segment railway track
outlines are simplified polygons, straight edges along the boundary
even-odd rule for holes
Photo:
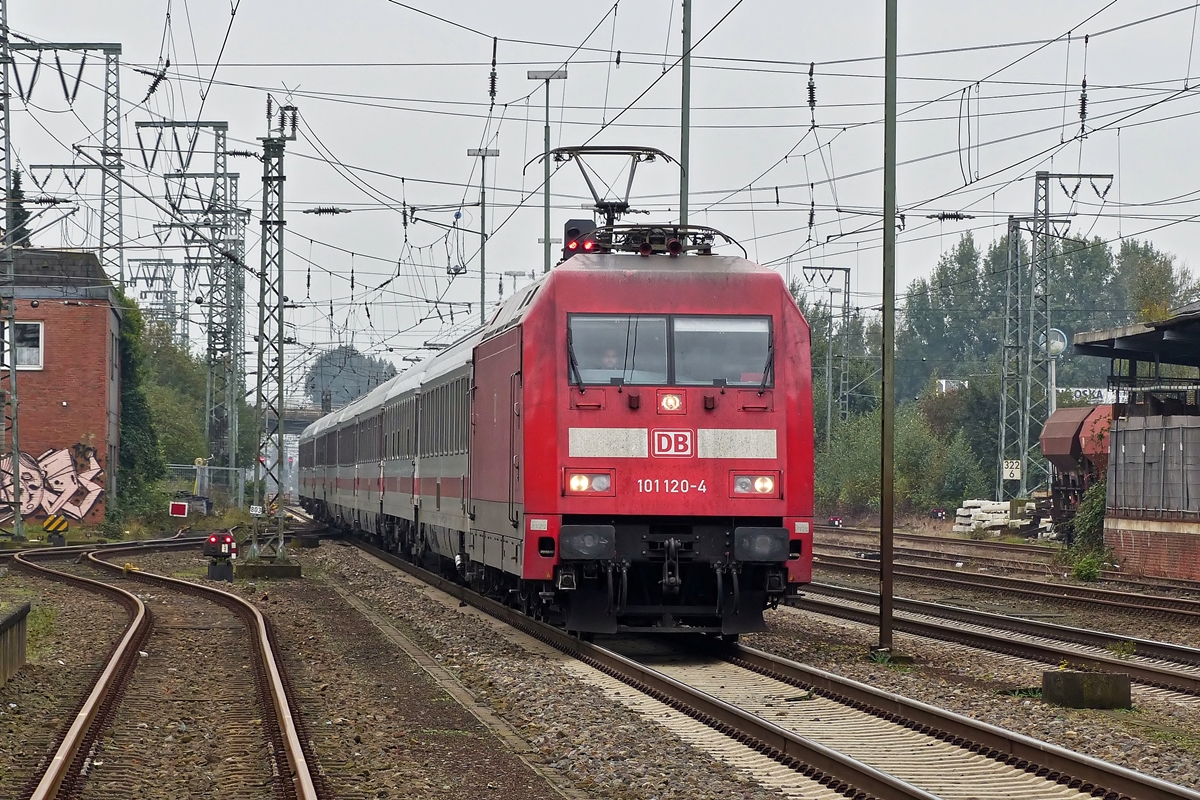
[[[894,575],[905,580],[963,590],[989,590],[1003,593],[1008,599],[1014,597],[1073,604],[1091,608],[1098,606],[1113,610],[1129,611],[1141,614],[1151,613],[1188,621],[1194,623],[1200,621],[1200,600],[1180,597],[1126,592],[1068,584],[1055,584],[975,572],[967,573],[957,570],[896,564],[894,568]],[[860,558],[827,555],[821,557],[818,563],[822,569],[861,574],[878,574],[877,562]]]
[[[1127,637],[935,603],[894,598],[894,629],[912,634],[1053,665],[1064,663],[1090,670],[1128,674],[1138,683],[1200,698],[1200,650],[1184,646]],[[807,596],[788,601],[789,607],[872,625],[878,622],[878,596],[870,592],[822,584],[810,584]]]
[[[897,560],[939,563],[969,562],[1043,577],[1061,574],[1064,569],[1055,563],[1059,550],[1054,547],[991,541],[970,540],[930,535],[896,533],[894,554]],[[878,546],[878,531],[820,526],[818,530],[825,539],[817,548],[826,552],[837,551],[842,554],[857,552],[873,552]],[[1116,570],[1102,570],[1101,579],[1107,585],[1128,587],[1140,591],[1151,590],[1200,594],[1200,582],[1177,579],[1130,576]],[[850,539],[851,543],[830,542],[830,538]]]
[[[630,686],[843,795],[858,798],[964,798],[977,797],[1050,798],[1086,797],[1200,800],[1200,793],[774,656],[744,646],[712,647],[669,656],[628,654],[586,642],[365,544],[355,543],[378,558],[617,679]]]
[[[62,732],[40,775],[32,780],[20,797],[42,800],[71,796],[144,796],[146,787],[163,785],[171,766],[162,749],[173,740],[182,748],[176,760],[195,758],[200,742],[212,744],[231,779],[233,796],[268,796],[306,800],[333,797],[321,778],[313,774],[302,725],[297,721],[286,676],[278,665],[268,623],[255,606],[229,593],[188,582],[128,569],[90,553],[76,555],[95,576],[80,575],[78,568],[56,569],[45,563],[73,554],[62,548],[14,553],[12,564],[33,574],[109,596],[128,610],[129,624],[88,693]],[[268,758],[256,774],[250,766],[237,763],[253,744],[243,740],[246,734],[240,727],[257,732]],[[204,671],[225,669],[227,695],[188,696],[191,685],[214,687]],[[217,727],[191,746],[184,719],[218,719]],[[109,557],[137,550],[192,546],[196,543],[178,540],[149,546],[125,546],[102,554]],[[156,730],[148,721],[159,721],[165,714],[181,718],[173,731]],[[197,643],[197,633],[206,629],[213,642]],[[115,584],[136,582],[141,594]],[[242,707],[258,720],[238,718]],[[231,661],[239,667],[232,675],[227,671]],[[246,795],[236,791],[254,785]]]

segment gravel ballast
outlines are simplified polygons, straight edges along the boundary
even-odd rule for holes
[[[339,797],[518,798],[594,797],[651,800],[764,800],[779,796],[570,674],[558,661],[536,654],[499,635],[473,608],[446,607],[409,578],[351,547],[327,543],[313,553],[292,552],[303,563],[306,577],[299,581],[238,582],[234,589],[253,598],[273,620],[320,759]],[[387,642],[332,589],[333,584],[353,593],[419,646],[525,741],[527,759],[552,774],[563,791],[560,795],[440,689],[405,654]],[[194,575],[199,561],[195,554],[158,554],[137,559],[149,571]]]
[[[1023,691],[1041,686],[1042,666],[899,633],[895,635],[896,651],[916,658],[913,666],[884,666],[868,660],[868,648],[877,642],[877,632],[872,628],[813,615],[796,609],[781,608],[766,615],[771,632],[742,637],[747,645],[842,675],[895,693],[1192,788],[1200,787],[1200,706],[1200,701],[1182,703],[1151,697],[1141,699],[1131,711],[1076,710],[1049,705]]]
[[[0,795],[13,796],[44,768],[58,734],[65,728],[91,687],[110,650],[125,629],[128,619],[124,608],[115,601],[101,595],[5,567],[0,568],[0,599],[18,604],[31,601],[32,609],[27,621],[28,640],[27,663],[0,690]]]

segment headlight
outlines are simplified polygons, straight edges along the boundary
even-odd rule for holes
[[[778,496],[777,489],[777,475],[750,474],[748,475],[735,475],[733,479],[733,494],[738,495],[765,496],[774,497]]]
[[[566,485],[568,493],[575,495],[580,494],[595,494],[612,496],[613,492],[613,477],[611,472],[598,472],[594,473],[567,473],[566,478]]]
[[[659,397],[660,408],[662,411],[671,412],[679,411],[683,405],[683,400],[682,395],[675,393],[664,393]]]

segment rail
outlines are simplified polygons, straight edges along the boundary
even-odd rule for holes
[[[145,606],[136,595],[113,585],[60,571],[35,563],[40,558],[59,558],[72,552],[66,547],[17,552],[12,558],[21,568],[116,598],[130,612],[130,623],[60,741],[49,764],[28,797],[32,800],[51,800],[68,795],[81,774],[87,754],[100,732],[96,723],[114,708],[122,686],[131,678],[138,659],[138,650],[150,631],[150,618]],[[168,577],[140,571],[129,571],[128,576],[138,581],[204,597],[229,608],[241,618],[256,640],[255,652],[267,699],[273,705],[274,721],[277,733],[286,759],[293,794],[299,800],[317,800],[330,794],[325,788],[319,793],[310,766],[301,731],[292,710],[286,678],[279,667],[268,622],[255,605],[228,592]],[[171,549],[196,546],[201,538],[187,540],[166,540],[107,549],[99,555],[110,556],[132,551]],[[125,573],[125,569],[89,551],[86,556],[95,567],[117,573]]]
[[[149,632],[149,617],[144,603],[135,595],[120,588],[79,576],[67,574],[35,563],[34,559],[44,554],[60,555],[62,548],[51,550],[38,550],[19,553],[14,556],[14,563],[31,572],[115,598],[130,614],[130,622],[97,679],[59,743],[47,767],[29,795],[30,800],[50,800],[69,793],[75,780],[80,774],[89,749],[99,733],[94,724],[107,702],[115,698],[119,680],[128,674],[136,663],[138,648]]]
[[[1200,794],[1180,786],[942,709],[742,645],[736,645],[728,651],[730,661],[760,673],[856,707],[867,709],[886,719],[912,723],[915,729],[965,748],[1039,774],[1069,775],[1086,786],[1099,787],[1141,800],[1200,800]]]
[[[918,636],[962,644],[978,649],[1001,653],[1053,665],[1065,661],[1077,666],[1096,671],[1126,673],[1136,682],[1200,697],[1200,675],[1118,657],[1086,653],[1050,642],[1024,640],[987,632],[973,631],[960,625],[942,624],[910,617],[896,617],[893,624],[896,630]],[[788,600],[788,606],[866,624],[877,624],[879,614],[872,609],[841,605],[807,596]],[[854,598],[859,603],[877,604],[878,597],[871,594],[871,600]],[[835,590],[834,594],[840,587],[816,586],[815,591]],[[959,620],[966,621],[969,610],[960,610]],[[1124,641],[1121,637],[1110,637],[1109,644]],[[973,624],[987,626],[988,622],[977,619]]]
[[[357,540],[355,545],[391,565],[600,670],[798,770],[833,786],[841,784],[878,797],[897,798],[933,797],[921,789],[713,697],[611,651],[583,641],[558,628],[533,620],[513,609]],[[1112,764],[909,699],[744,646],[729,647],[726,657],[739,665],[787,682],[811,688],[832,698],[1015,767],[1103,796],[1135,797],[1139,800],[1200,800],[1200,793]]]
[[[939,800],[934,796],[895,777],[679,682],[612,651],[581,640],[556,627],[532,619],[514,609],[480,595],[374,547],[355,541],[355,545],[388,563],[567,654],[732,737],[797,771],[853,797],[892,798],[899,800]]]

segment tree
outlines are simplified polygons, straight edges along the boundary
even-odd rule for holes
[[[207,371],[204,364],[196,357],[176,344],[168,326],[152,322],[145,326],[142,340],[146,363],[145,392],[161,449],[167,463],[192,464],[196,458],[208,456],[204,432]]]
[[[146,395],[146,377],[148,370],[144,340],[144,320],[136,302],[123,294],[117,294],[121,313],[119,348],[121,384],[120,391],[120,446],[116,507],[110,509],[112,520],[119,520],[121,515],[161,513],[165,507],[158,492],[158,483],[165,475],[165,465],[160,447],[152,410]]]
[[[22,173],[15,169],[12,173],[12,234],[9,241],[15,246],[30,246],[30,233],[27,227],[27,223],[31,215],[24,205],[25,197],[22,186]]]
[[[1171,309],[1179,306],[1194,298],[1199,288],[1196,280],[1187,269],[1176,265],[1174,256],[1157,250],[1149,241],[1123,240],[1116,260],[1123,280],[1128,306],[1134,313],[1139,321],[1159,321],[1169,316]]]
[[[353,347],[344,345],[320,354],[305,376],[305,393],[314,404],[321,404],[323,396],[328,391],[333,407],[340,407],[345,405],[396,375],[395,366],[385,359],[363,355]]]

